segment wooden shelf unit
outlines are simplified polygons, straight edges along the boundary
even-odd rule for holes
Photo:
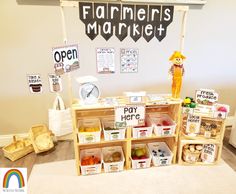
[[[157,136],[153,133],[152,137],[135,139],[136,138],[132,138],[132,128],[128,127],[126,131],[126,138],[122,140],[108,141],[104,141],[103,134],[101,136],[101,142],[82,144],[80,143],[78,137],[78,127],[77,123],[78,119],[92,118],[96,117],[101,119],[101,118],[110,116],[114,116],[114,107],[103,107],[99,104],[96,106],[81,106],[77,103],[72,105],[73,125],[74,130],[73,131],[74,143],[75,157],[76,161],[77,173],[79,175],[81,174],[80,165],[80,151],[84,149],[94,148],[98,148],[114,146],[122,146],[125,158],[124,169],[128,170],[131,169],[131,144],[144,143],[159,142],[163,141],[166,142],[173,154],[172,164],[176,163],[177,150],[178,140],[180,125],[180,120],[181,102],[180,100],[176,101],[170,101],[166,104],[163,105],[149,104],[146,103],[146,114],[155,113],[163,113],[167,114],[174,120],[177,125],[176,126],[175,134],[171,136]]]

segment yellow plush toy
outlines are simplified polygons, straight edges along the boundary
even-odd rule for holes
[[[183,60],[187,58],[180,53],[182,52],[176,51],[175,51],[169,59],[172,63],[172,65],[169,71],[169,72],[172,76],[172,97],[175,98],[180,98],[180,92],[182,84],[182,77],[184,73]]]

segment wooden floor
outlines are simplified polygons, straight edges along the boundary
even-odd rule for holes
[[[74,159],[74,154],[73,141],[61,141],[59,142],[58,142],[54,150],[52,150],[48,152],[36,155],[35,153],[32,153],[26,156],[25,157],[14,162],[12,162],[4,157],[1,148],[0,151],[0,167],[27,167],[28,171],[28,178],[34,165],[37,164],[51,162],[66,160]],[[235,148],[228,143],[229,138],[230,134],[230,130],[228,128],[225,133],[224,144],[222,152],[222,157],[227,164],[235,171],[236,171],[236,148]]]

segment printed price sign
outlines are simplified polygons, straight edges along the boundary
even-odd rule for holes
[[[126,126],[136,126],[143,125],[145,121],[145,105],[143,104],[138,104],[136,105],[131,105],[119,106],[115,107],[115,122],[118,123],[126,123]]]
[[[201,90],[197,90],[196,93],[196,100],[198,104],[207,105],[211,106],[218,101],[218,93],[217,93],[213,90],[203,89]]]
[[[29,88],[31,93],[42,93],[42,85],[41,76],[38,74],[33,74],[31,75],[27,75],[28,79]]]
[[[189,135],[198,135],[196,134],[200,133],[200,131],[201,117],[197,115],[195,115],[189,114],[187,120],[186,133]]]
[[[215,159],[217,148],[218,147],[214,144],[205,144],[203,148],[203,150],[201,156],[202,161],[208,163],[212,163],[216,160]]]
[[[73,71],[79,68],[80,67],[79,64],[78,46],[76,45],[68,45],[70,46],[58,47],[52,49],[52,50],[54,65],[55,74],[57,75],[61,75],[65,73]]]
[[[61,92],[62,90],[62,88],[61,77],[54,74],[49,74],[48,76],[50,88],[51,93],[52,92]]]

